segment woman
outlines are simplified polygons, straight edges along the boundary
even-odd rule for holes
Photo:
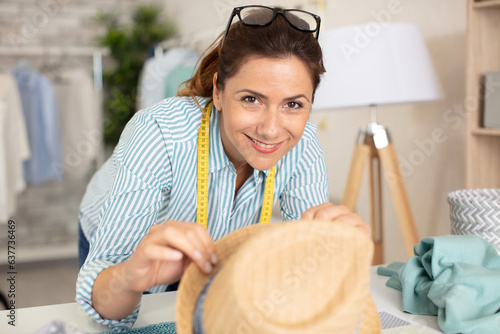
[[[115,327],[130,327],[136,319],[142,293],[165,291],[169,285],[178,281],[187,265],[192,261],[208,274],[218,259],[212,242],[239,228],[268,219],[270,207],[279,200],[283,219],[317,218],[343,221],[358,226],[368,232],[368,225],[345,208],[328,203],[327,174],[324,156],[316,137],[314,127],[307,122],[314,94],[324,70],[321,51],[317,40],[320,22],[317,16],[307,12],[259,6],[245,6],[234,8],[225,33],[208,50],[194,76],[176,98],[167,99],[149,109],[137,113],[127,125],[112,156],[91,180],[81,206],[80,219],[83,241],[90,240],[91,248],[77,281],[77,300],[96,321]],[[185,222],[207,222],[206,228],[199,224]],[[236,15],[239,22],[231,24]]]

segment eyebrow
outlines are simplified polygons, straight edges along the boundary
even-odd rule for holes
[[[236,91],[236,93],[240,93],[247,92],[258,97],[263,98],[267,98],[267,96],[261,93],[248,89],[244,89]],[[299,94],[297,95],[285,98],[282,100],[292,100],[297,99],[301,97],[305,98],[309,103],[310,101],[308,97],[307,99],[307,96],[303,94]]]

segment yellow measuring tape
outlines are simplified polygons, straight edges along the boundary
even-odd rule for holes
[[[212,100],[205,108],[198,135],[198,148],[197,171],[197,223],[202,225],[207,229],[208,205],[208,181],[209,159],[209,124],[210,114],[213,103]],[[273,202],[275,174],[275,165],[269,171],[265,184],[264,197],[260,220],[260,223],[269,223],[271,217]]]

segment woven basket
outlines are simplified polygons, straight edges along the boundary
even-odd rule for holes
[[[458,235],[478,235],[492,244],[496,249],[500,256],[500,189],[468,189],[455,191],[448,194],[448,202],[450,206],[451,233]]]

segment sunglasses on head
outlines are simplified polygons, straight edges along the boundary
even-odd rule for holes
[[[248,5],[234,8],[229,20],[222,40],[221,47],[222,48],[226,37],[228,33],[234,17],[237,16],[242,24],[248,26],[265,26],[271,24],[279,13],[281,14],[292,27],[300,31],[316,33],[316,39],[318,39],[321,20],[319,16],[309,12],[297,9],[285,9],[256,5]]]

